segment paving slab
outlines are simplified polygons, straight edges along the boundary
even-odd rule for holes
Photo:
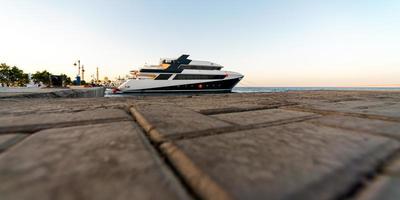
[[[355,199],[356,200],[398,200],[400,196],[400,178],[398,177],[383,176],[379,176],[378,178],[368,185],[367,186]]]
[[[79,112],[67,113],[34,114],[23,115],[19,116],[4,116],[0,117],[0,133],[19,132],[33,132],[44,129],[48,128],[61,127],[86,124],[97,123],[111,122],[129,120],[131,119],[131,116],[127,114],[124,110],[114,109],[96,109],[98,110],[83,111]]]
[[[190,132],[202,131],[211,129],[227,127],[232,126],[232,124],[204,115],[198,113],[191,110],[176,106],[168,104],[136,104],[131,110],[135,118],[142,127],[149,133],[152,138],[158,142],[173,136],[180,135]]]
[[[249,95],[237,94],[229,94],[220,96],[216,95],[207,97],[205,96],[198,96],[191,98],[183,98],[179,101],[173,102],[182,106],[203,114],[216,114],[225,113],[246,111],[262,109],[268,109],[291,105],[295,105],[294,103],[285,101],[284,99],[277,99],[271,98],[271,95],[267,94],[260,95],[260,94]]]
[[[36,133],[19,143],[10,150],[0,154],[0,197],[5,200],[12,199],[108,199],[190,199],[186,192],[143,137],[140,129],[132,122],[121,122],[53,129],[46,130]]]
[[[80,97],[104,97],[105,88],[103,87],[88,88],[80,87],[74,87],[73,89],[69,88],[29,88],[25,87],[17,88],[4,88],[0,87],[0,99],[3,98],[68,98],[75,97],[73,98]]]
[[[400,102],[394,101],[387,101],[365,100],[360,100],[358,101],[354,101],[332,102],[324,102],[320,101],[320,102],[311,104],[307,103],[299,107],[315,109],[320,110],[325,110],[341,112],[354,113],[366,115],[378,115],[392,118],[400,121],[400,112],[398,112],[400,109]]]
[[[377,101],[381,102],[386,101],[393,101],[395,102],[400,100],[400,91],[293,91],[281,94],[279,98],[283,98],[289,101],[296,102],[304,104],[316,103],[321,102],[331,103],[351,101]]]
[[[178,149],[184,153],[197,167],[211,178],[218,185],[237,199],[334,199],[346,193],[367,174],[374,170],[377,165],[400,147],[397,141],[382,137],[364,134],[346,130],[320,126],[304,122],[293,124],[242,131],[184,140],[174,141]],[[172,160],[180,168],[185,166],[179,166],[180,160]],[[185,176],[189,180],[197,177]]]
[[[380,135],[394,138],[400,140],[400,122],[394,122],[386,121],[371,119],[355,117],[344,116],[338,115],[332,115],[330,116],[326,116],[319,118],[311,120],[310,122],[321,124],[328,126],[337,127],[363,132],[379,134]]]
[[[61,112],[77,112],[87,110],[101,109],[108,108],[118,108],[116,109],[128,108],[127,104],[128,105],[135,99],[127,98],[55,98],[38,98],[28,99],[21,98],[17,99],[0,99],[0,116],[9,115],[14,115],[39,114],[43,114]]]
[[[25,134],[22,134],[14,133],[12,134],[6,134],[0,135],[0,153],[6,150],[10,147],[21,141],[26,137],[29,135]]]
[[[259,124],[284,120],[296,118],[309,118],[313,116],[319,116],[313,113],[293,111],[280,109],[267,109],[265,110],[257,110],[253,111],[241,112],[222,114],[212,115],[214,117],[226,121],[240,125],[248,125]]]
[[[208,115],[227,113],[239,112],[256,110],[265,109],[271,109],[278,108],[284,106],[297,105],[293,103],[281,102],[270,102],[267,104],[263,104],[262,105],[261,100],[256,100],[254,101],[248,100],[245,102],[231,102],[228,100],[223,101],[221,100],[222,101],[218,103],[216,102],[211,102],[199,104],[194,103],[183,105],[186,107],[197,112]]]

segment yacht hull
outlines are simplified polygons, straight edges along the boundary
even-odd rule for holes
[[[125,83],[119,88],[121,93],[183,93],[181,92],[196,93],[200,92],[209,93],[224,93],[231,92],[232,88],[240,81],[242,77],[237,78],[229,79],[216,80],[198,81],[200,80],[192,81],[185,81],[169,80],[168,83],[170,86],[156,86],[153,84],[160,82],[161,85],[166,85],[166,83],[162,83],[159,81],[155,80],[149,80],[148,84],[141,85],[137,86],[137,84],[144,84],[143,80],[130,80]],[[152,87],[148,87],[151,83]]]

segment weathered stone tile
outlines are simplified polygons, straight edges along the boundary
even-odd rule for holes
[[[288,102],[284,99],[277,99],[271,98],[271,94],[254,94],[248,95],[240,94],[231,94],[227,95],[201,96],[190,98],[182,98],[178,101],[174,103],[190,109],[200,113],[209,115],[212,114],[247,111],[261,109],[268,109],[277,108],[282,106],[295,105],[291,102]]]
[[[44,89],[40,88],[6,88],[5,91],[0,92],[0,99],[5,98],[79,98],[87,97],[86,98],[100,97],[104,97],[105,87],[97,87],[95,88],[48,88]]]
[[[371,183],[362,191],[360,195],[353,199],[360,200],[398,200],[400,196],[400,178],[398,177],[383,176],[379,176],[378,178]]]
[[[205,104],[204,102],[199,104],[195,103],[187,105],[188,104],[184,105],[185,107],[200,113],[210,115],[226,113],[240,112],[264,109],[272,109],[284,106],[295,105],[294,103],[280,102],[272,102],[268,104],[254,103],[258,100],[254,101],[248,100],[247,101],[237,102],[233,103],[225,101],[218,103],[213,102],[209,102]]]
[[[38,98],[30,99],[22,99],[0,99],[0,116],[5,115],[15,115],[40,114],[44,114],[62,112],[77,112],[85,110],[103,109],[106,108],[127,108],[129,103],[133,100],[131,98],[127,99],[128,98],[62,98],[42,99]]]
[[[284,120],[289,119],[298,118],[302,118],[314,116],[318,116],[316,114],[312,113],[294,111],[278,109],[269,109],[265,110],[260,110],[243,112],[212,115],[212,116],[222,120],[228,121],[239,125],[248,125],[265,123]]]
[[[6,134],[0,135],[0,153],[5,150],[19,142],[23,139],[29,135],[25,134],[19,134],[13,133],[15,134]]]
[[[370,114],[373,114],[387,116],[389,117],[400,118],[400,113],[398,112],[400,109],[400,103],[398,102],[377,101],[376,100],[374,105],[363,105],[364,103],[357,105],[356,104],[353,108],[354,113],[355,112]]]
[[[376,165],[394,151],[398,150],[400,146],[398,142],[387,138],[316,125],[304,122],[280,126],[270,127],[210,136],[184,140],[175,141],[176,146],[187,155],[199,169],[209,175],[218,185],[229,193],[235,198],[241,199],[333,199],[345,193],[367,173],[374,171]],[[189,180],[197,177],[185,177]]]
[[[231,126],[231,124],[222,121],[205,115],[200,114],[185,108],[177,107],[173,105],[165,104],[138,104],[130,110],[132,111],[135,118],[142,127],[148,132],[157,131],[157,136],[151,135],[154,139],[158,140],[179,134],[187,133],[188,132],[201,131],[215,128],[219,128]]]
[[[143,137],[140,129],[132,122],[121,122],[53,129],[46,130],[36,133],[19,143],[10,150],[0,154],[0,199],[134,199],[190,199],[172,174],[166,167]]]
[[[396,119],[400,119],[400,112],[398,112],[400,109],[400,103],[396,102],[388,101],[358,100],[360,101],[352,101],[336,102],[332,103],[328,102],[320,102],[312,104],[307,104],[306,108],[310,108],[324,110],[328,110],[341,112],[356,113],[361,114],[378,115],[395,118]]]
[[[85,124],[118,121],[128,120],[132,118],[125,111],[117,109],[99,109],[97,110],[85,111],[69,113],[61,113],[39,114],[33,114],[18,116],[4,116],[0,117],[0,133],[17,132],[32,132],[48,128],[58,127],[62,127],[74,125],[80,125]]]
[[[378,120],[363,118],[345,116],[337,115],[332,115],[330,116],[326,116],[316,119],[311,120],[311,122],[325,125],[334,127],[338,127],[352,130],[356,130],[360,132],[364,132],[375,133],[380,135],[392,137],[400,140],[400,123]]]

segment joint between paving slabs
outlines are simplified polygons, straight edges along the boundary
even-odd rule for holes
[[[131,107],[130,110],[133,117],[142,129],[146,136],[149,141],[153,146],[158,153],[160,157],[164,158],[165,163],[174,173],[188,192],[195,199],[214,199],[216,198],[224,200],[233,199],[226,192],[205,173],[201,170],[188,158],[184,152],[180,150],[177,146],[170,141],[165,140],[155,127],[150,124],[143,116],[142,114],[133,107]]]
[[[390,157],[385,164],[385,165],[382,170],[383,175],[393,176],[398,177],[400,177],[400,149],[396,151],[395,154]]]
[[[152,143],[156,145],[157,147],[165,140],[164,138],[153,125],[148,122],[142,114],[133,107],[130,108],[131,115],[136,122],[142,127],[145,133],[148,137],[150,137]]]
[[[228,134],[232,132],[242,131],[247,130],[263,128],[282,125],[293,123],[305,122],[306,121],[318,118],[321,116],[316,114],[316,115],[307,116],[294,118],[290,119],[275,121],[264,123],[245,125],[230,126],[219,128],[215,128],[199,131],[187,132],[178,134],[164,138],[166,142],[167,141],[172,141],[190,139],[214,135]]]
[[[15,127],[6,127],[7,131],[10,132],[16,132],[28,134],[33,134],[40,131],[48,129],[59,128],[69,127],[96,124],[111,123],[123,121],[129,121],[129,119],[123,118],[112,118],[110,119],[106,119],[88,120],[84,120],[77,122],[62,122],[58,123],[40,124],[35,124],[23,126]],[[1,132],[0,132],[0,134],[5,134]]]
[[[153,126],[151,126],[143,116],[133,107],[129,109],[130,111],[134,121],[138,124],[138,127],[142,130],[143,136],[149,143],[151,147],[157,154],[157,155],[171,171],[184,188],[193,199],[200,199],[194,191],[189,187],[184,179],[173,165],[168,158],[160,148],[161,143],[163,142],[158,142],[154,140],[151,136],[149,131],[155,130]]]
[[[290,107],[281,107],[281,109],[296,111],[306,112],[310,112],[326,116],[329,115],[338,115],[354,117],[369,119],[372,119],[385,121],[396,122],[400,122],[400,119],[396,118],[392,118],[380,115],[370,114],[357,113],[345,112],[330,110],[324,110],[311,108],[299,107],[294,106],[296,107],[288,106]]]
[[[200,114],[209,115],[225,114],[232,113],[237,113],[251,111],[263,110],[276,109],[283,107],[294,106],[299,104],[297,103],[286,103],[288,104],[276,105],[272,105],[262,106],[254,108],[238,108],[234,107],[227,109],[216,109],[200,110],[199,112]]]
[[[337,125],[326,124],[316,121],[311,121],[310,123],[314,124],[318,126],[330,127],[332,128],[344,130],[350,131],[357,132],[357,134],[367,134],[369,135],[383,137],[395,140],[400,142],[400,139],[396,137],[389,134],[376,132],[375,131],[365,130],[360,131],[359,129],[353,128],[344,127]]]
[[[396,159],[400,159],[400,149],[398,149],[392,153],[378,163],[374,169],[374,170],[364,176],[364,178],[357,183],[353,185],[353,187],[346,193],[338,197],[337,199],[342,200],[354,199],[355,198],[359,195],[366,190],[368,190],[370,185],[379,179],[380,176],[385,176],[389,175],[390,176],[385,169]]]
[[[27,134],[22,134],[18,133],[13,137],[0,144],[0,156],[2,152],[3,153],[4,153],[8,151],[16,145],[24,140],[31,135]]]

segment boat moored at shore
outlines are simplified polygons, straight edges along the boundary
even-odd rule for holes
[[[144,93],[151,92],[155,93],[170,92],[230,92],[235,85],[243,78],[242,74],[236,72],[226,71],[222,71],[223,66],[218,64],[206,61],[197,61],[188,59],[189,55],[183,55],[176,59],[161,59],[159,65],[154,65],[146,66],[137,71],[133,70],[131,73],[133,77],[120,85],[116,92],[119,93]]]

